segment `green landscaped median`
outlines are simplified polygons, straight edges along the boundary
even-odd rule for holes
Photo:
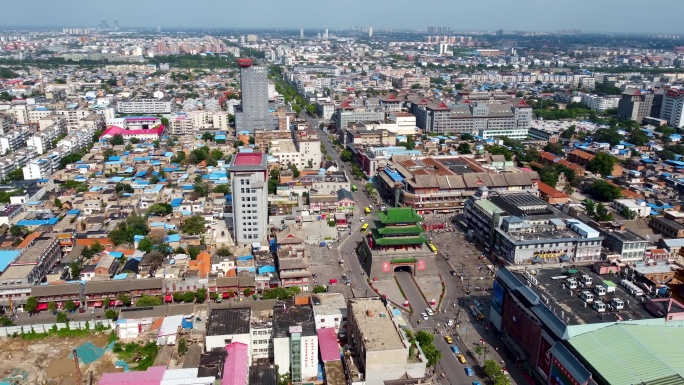
[[[391,260],[391,264],[414,263],[418,262],[416,258],[395,258]]]

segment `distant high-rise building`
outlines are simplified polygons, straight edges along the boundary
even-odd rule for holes
[[[618,104],[617,118],[628,120],[633,120],[642,123],[644,118],[649,117],[652,107],[654,95],[650,93],[642,93],[639,89],[629,88],[624,91]]]
[[[440,35],[449,34],[451,33],[451,29],[450,27],[442,26],[429,26],[427,29],[427,33],[431,35]]]
[[[252,133],[256,130],[270,129],[270,121],[268,103],[268,70],[264,67],[258,66],[254,66],[251,59],[238,59],[238,64],[241,68],[241,116],[239,120],[241,127],[235,127],[239,130],[245,130]]]
[[[161,26],[158,25],[156,28],[157,32],[161,32]]]
[[[660,119],[668,120],[668,123],[671,127],[684,128],[684,90],[680,89],[669,89],[664,96],[662,102],[660,114]]]
[[[304,38],[304,29],[302,28],[300,28],[300,38]]]
[[[371,38],[372,38],[373,34],[373,27],[371,27],[373,26],[369,27],[368,32],[368,37]]]
[[[329,38],[329,35],[327,27],[324,32],[323,39],[326,40]]]
[[[119,30],[120,24],[119,25],[119,20],[117,19],[115,19],[113,25],[113,26],[115,30]]]
[[[500,29],[496,30],[496,36],[502,36],[503,34],[503,29]]]

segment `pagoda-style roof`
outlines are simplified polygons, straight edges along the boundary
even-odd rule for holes
[[[416,224],[422,221],[422,217],[416,213],[416,211],[411,208],[387,208],[387,211],[381,211],[377,212],[378,217],[381,223],[385,225],[392,224],[407,224],[411,223]]]
[[[383,236],[404,235],[417,235],[423,233],[424,229],[419,225],[399,226],[385,226],[378,222],[376,222],[377,231],[379,235]]]
[[[428,242],[428,239],[421,234],[417,236],[386,237],[376,237],[376,231],[373,231],[375,242],[378,246],[392,246],[413,245],[422,244]]]

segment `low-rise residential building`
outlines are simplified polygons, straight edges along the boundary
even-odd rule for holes
[[[244,308],[218,309],[212,309],[207,320],[205,343],[205,351],[208,352],[215,348],[222,348],[229,344],[237,342],[243,343],[248,346],[248,351],[251,351],[251,310],[248,306]]]
[[[282,375],[289,372],[293,382],[307,381],[317,378],[319,350],[313,311],[311,306],[285,304],[284,306],[274,306],[273,323],[273,364],[278,367],[278,374]]]
[[[638,202],[632,199],[616,199],[611,203],[611,207],[615,209],[619,213],[626,211],[633,213],[636,217],[640,217],[645,218],[651,215],[651,207],[647,206],[645,202]]]
[[[350,300],[347,311],[348,317],[347,329],[349,349],[354,358],[345,356],[347,376],[352,382],[363,381],[368,385],[383,385],[387,381],[398,380],[407,377],[412,378],[424,378],[427,360],[420,352],[415,356],[411,356],[411,350],[416,353],[417,349],[411,349],[411,345],[405,333],[399,326],[391,310],[378,298],[356,298]]]
[[[339,293],[320,293],[312,295],[313,306],[313,310],[315,317],[316,329],[333,328],[336,335],[342,336],[346,336],[347,308],[347,302],[343,294]]]

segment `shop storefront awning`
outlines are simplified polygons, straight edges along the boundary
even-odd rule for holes
[[[48,309],[48,303],[39,303],[37,306],[36,310],[41,311],[43,311]]]
[[[165,302],[172,302],[173,298],[172,295],[167,294],[165,297]]]
[[[97,308],[101,307],[103,306],[103,302],[102,301],[98,301],[94,303],[93,306]]]

